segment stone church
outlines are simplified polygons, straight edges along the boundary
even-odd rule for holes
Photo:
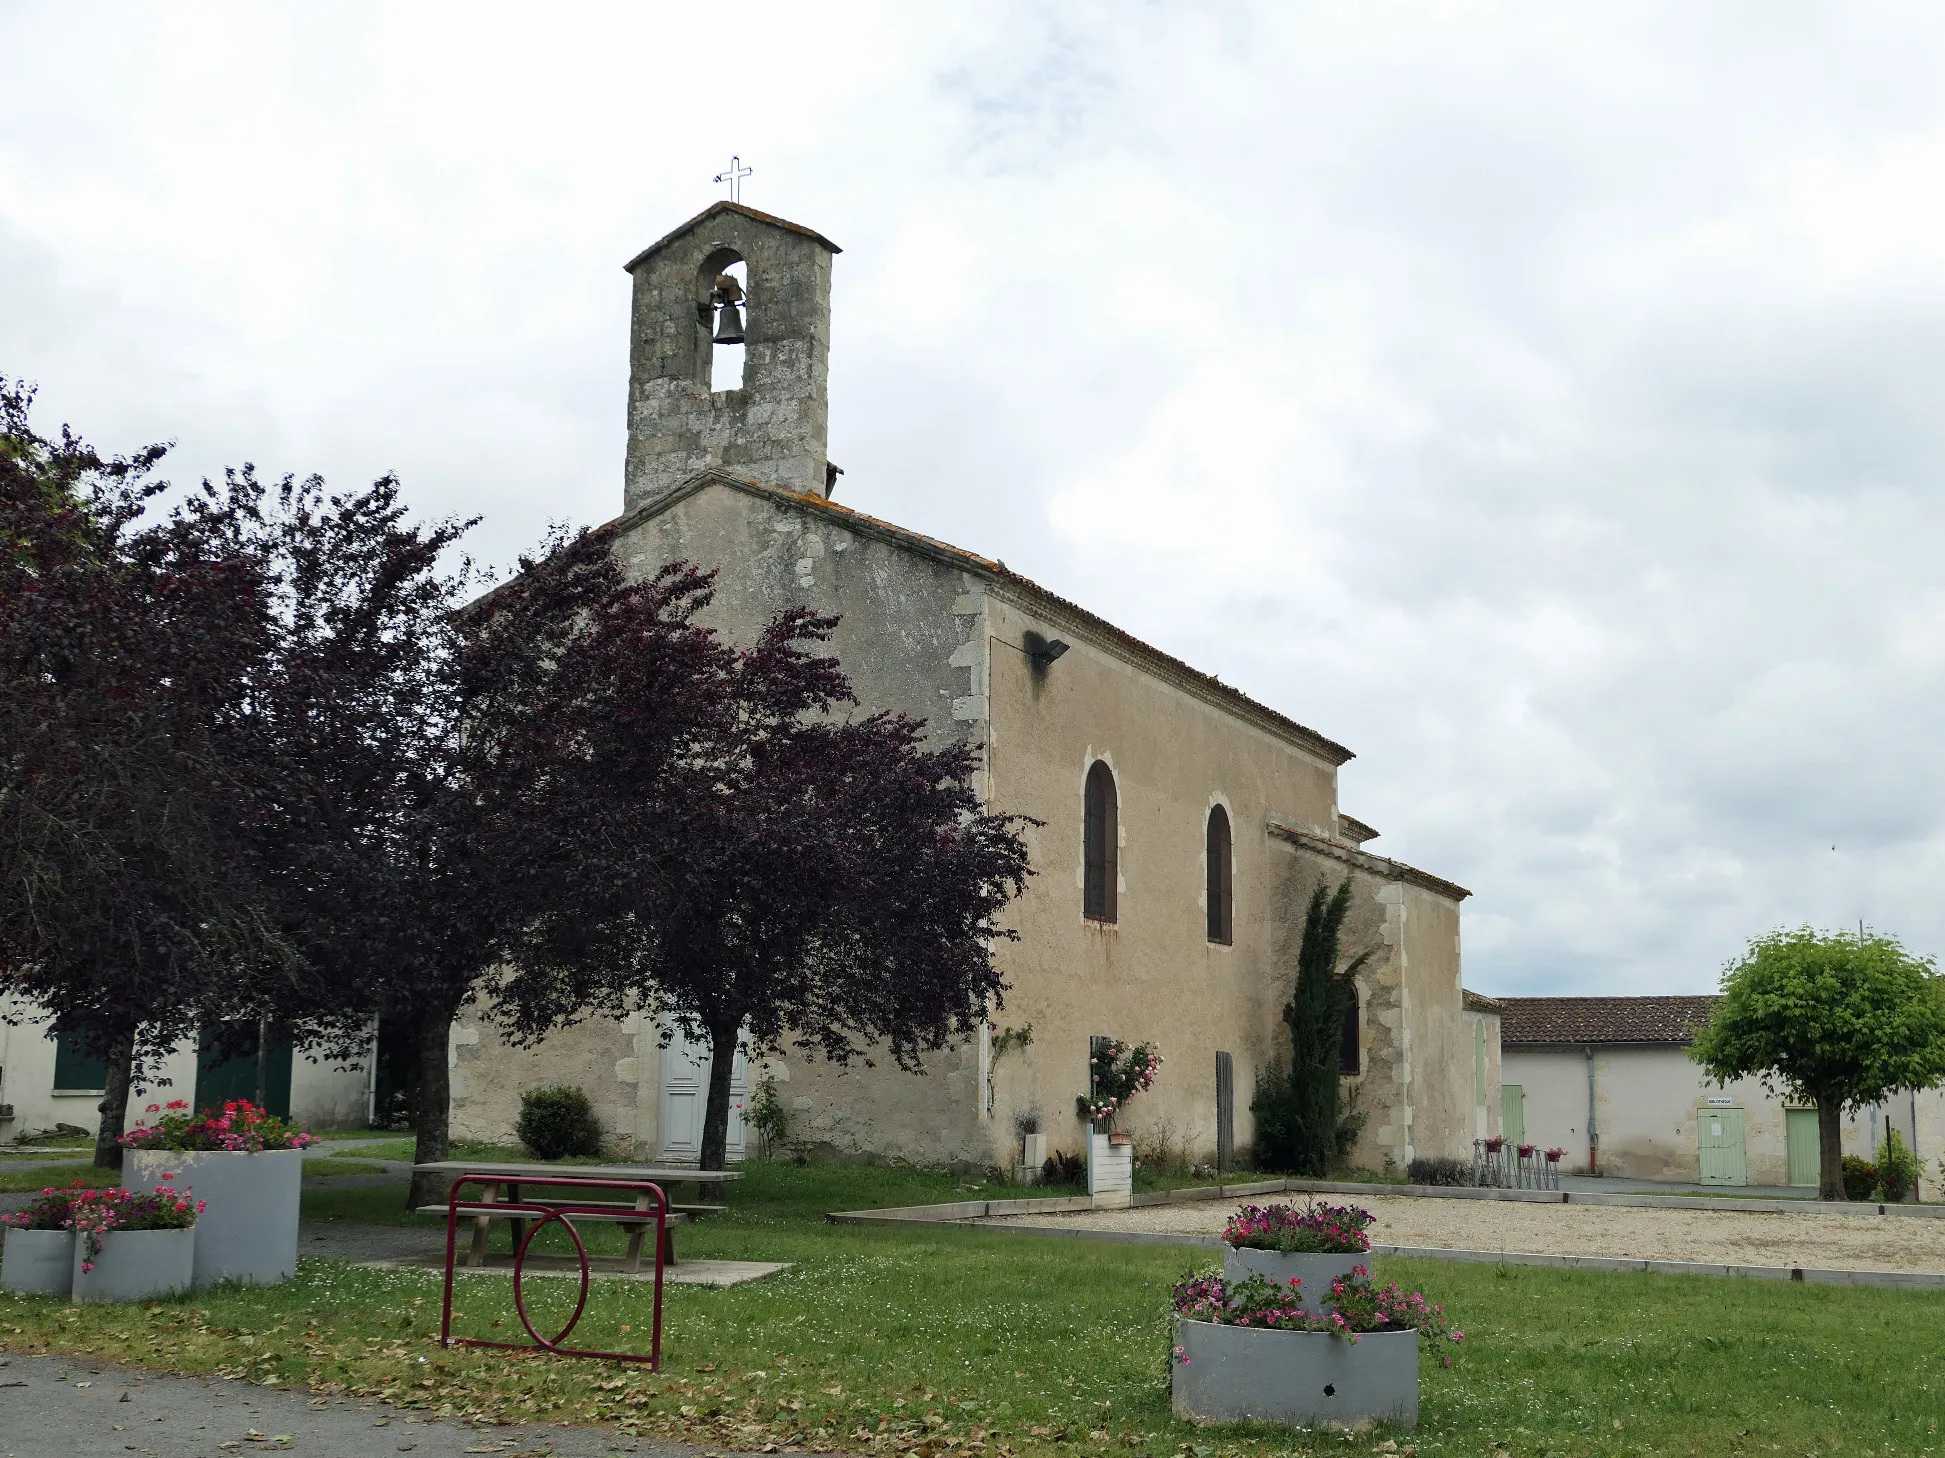
[[[790,1142],[815,1157],[1012,1166],[1022,1117],[1037,1113],[1049,1150],[1085,1148],[1075,1097],[1088,1091],[1089,1035],[1155,1043],[1167,1059],[1155,1088],[1132,1101],[1122,1127],[1208,1162],[1217,1143],[1217,1052],[1232,1055],[1236,1150],[1247,1153],[1254,1078],[1288,1044],[1279,1012],[1292,991],[1295,943],[1311,887],[1351,874],[1356,892],[1345,949],[1379,948],[1360,976],[1355,1023],[1344,1030],[1344,1083],[1366,1121],[1354,1159],[1371,1168],[1423,1154],[1462,1155],[1497,1122],[1498,1040],[1494,1005],[1461,989],[1460,908],[1466,889],[1364,848],[1378,833],[1339,809],[1337,775],[1352,751],[983,556],[860,513],[832,499],[839,473],[826,457],[828,328],[835,244],[807,227],[721,201],[634,257],[626,472],[618,551],[635,574],[681,558],[719,570],[712,624],[740,642],[793,602],[842,616],[832,645],[865,710],[901,710],[982,748],[981,792],[990,808],[1043,821],[1027,835],[1036,874],[1011,913],[1021,937],[997,952],[1011,988],[989,1029],[910,1076],[886,1064],[837,1068],[787,1052],[766,1062],[791,1116]],[[454,1136],[509,1141],[521,1088],[562,1080],[586,1089],[616,1144],[643,1158],[695,1159],[707,1056],[642,1018],[582,1024],[527,1052],[506,1048],[478,1021],[461,1020],[452,1036]],[[721,379],[717,359],[741,348],[741,382]]]

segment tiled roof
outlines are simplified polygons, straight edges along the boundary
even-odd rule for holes
[[[1007,568],[1003,561],[990,559],[815,495],[798,493],[712,467],[681,485],[628,511],[609,525],[624,531],[713,481],[810,512],[833,516],[866,533],[887,539],[909,550],[957,565],[1019,590],[1023,596],[1122,647],[1149,671],[1222,703],[1282,737],[1294,741],[1336,766],[1355,758],[1353,751],[1137,638],[1104,619]]]
[[[1720,999],[1714,995],[1680,995],[1674,996],[1507,997],[1498,999],[1502,1006],[1501,1045],[1622,1044],[1688,1046],[1695,1030],[1707,1022]]]
[[[1462,987],[1462,1004],[1465,1009],[1489,1013],[1502,1014],[1505,1009],[1503,1000],[1491,998]]]

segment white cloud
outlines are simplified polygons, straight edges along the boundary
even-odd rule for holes
[[[0,369],[40,381],[44,410],[117,449],[172,435],[182,477],[241,461],[354,481],[396,468],[427,512],[486,513],[475,549],[504,562],[553,519],[601,520],[619,506],[628,256],[704,204],[730,151],[755,164],[748,199],[837,239],[831,443],[848,502],[999,557],[1354,747],[1344,807],[1385,830],[1378,847],[1469,884],[1468,981],[1491,991],[1700,989],[1747,935],[1779,921],[1872,919],[1930,950],[1944,943],[1945,816],[1931,728],[1945,713],[1945,599],[1935,567],[1945,455],[1945,205],[1938,197],[1944,25],[1930,8],[1776,3],[1553,10],[1428,2],[1412,6],[741,6],[730,12],[411,6],[9,7],[0,32],[15,65],[0,99]]]

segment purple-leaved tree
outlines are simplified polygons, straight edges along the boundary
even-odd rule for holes
[[[975,789],[976,752],[965,744],[927,745],[923,723],[896,715],[839,716],[855,700],[836,660],[817,652],[836,622],[800,606],[779,613],[746,648],[730,644],[696,620],[710,598],[711,575],[679,563],[640,583],[613,585],[547,663],[548,689],[522,722],[487,714],[496,734],[493,772],[519,779],[533,852],[529,910],[508,945],[510,971],[495,991],[500,1015],[513,1037],[531,1039],[591,1011],[660,1013],[709,1046],[712,1059],[700,1161],[719,1169],[726,1154],[732,1060],[740,1039],[758,1053],[787,1043],[840,1063],[882,1056],[916,1072],[925,1053],[971,1033],[1005,993],[992,945],[1016,935],[1000,918],[1030,873],[1018,818],[984,812]]]
[[[253,829],[251,683],[270,653],[265,581],[255,562],[230,552],[208,520],[143,518],[163,485],[150,477],[165,448],[151,447],[130,458],[104,458],[65,429],[58,440],[41,437],[29,422],[32,390],[0,378],[0,993],[12,993],[106,1064],[96,1162],[118,1168],[127,1091],[146,1064],[163,1056],[219,1002],[254,1009],[264,988],[250,976],[288,969],[296,955],[267,915],[249,870]]]

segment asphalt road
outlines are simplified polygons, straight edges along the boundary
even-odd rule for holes
[[[619,1453],[678,1458],[700,1451],[620,1436],[611,1429],[523,1425],[482,1428],[452,1421],[437,1423],[368,1399],[334,1398],[210,1379],[152,1374],[65,1357],[0,1354],[0,1458],[117,1458],[126,1453],[171,1458],[238,1458],[246,1454],[288,1451],[320,1458],[444,1458],[491,1453],[517,1458],[608,1458]]]

